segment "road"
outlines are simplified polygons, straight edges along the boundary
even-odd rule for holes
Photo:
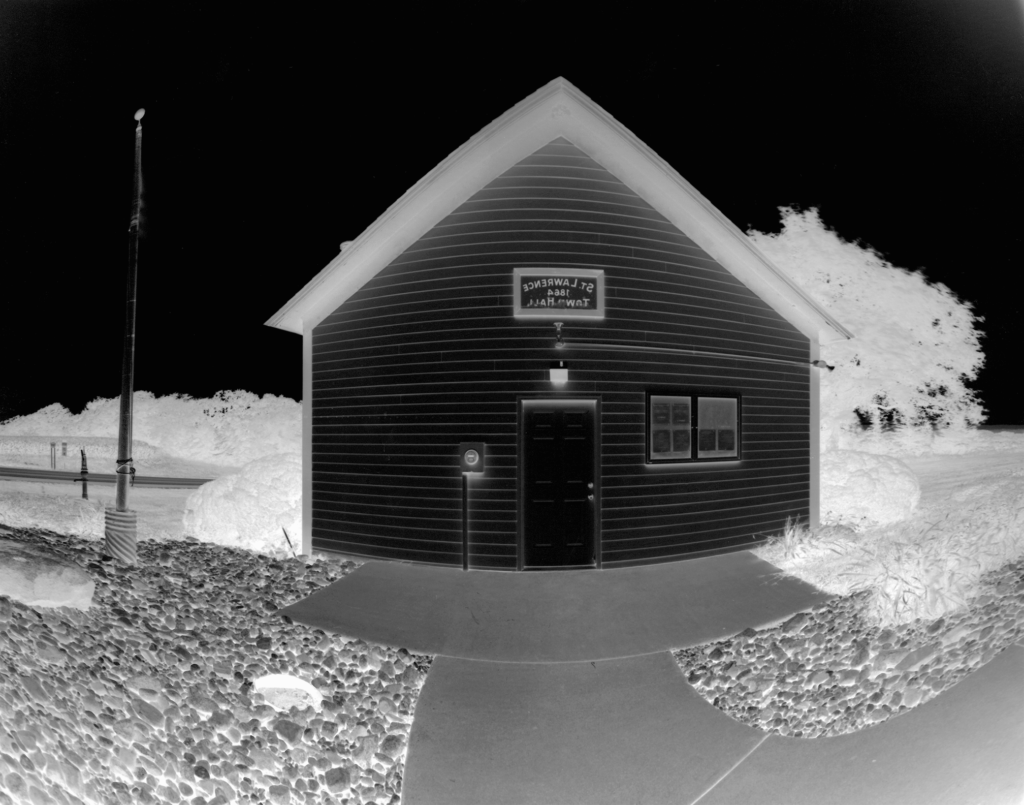
[[[41,470],[23,467],[0,467],[0,479],[11,480],[41,481],[51,483],[81,481],[83,475],[79,472],[48,470]],[[145,476],[136,473],[133,485],[162,488],[197,488],[213,479]],[[116,474],[88,473],[86,477],[89,483],[115,484]]]

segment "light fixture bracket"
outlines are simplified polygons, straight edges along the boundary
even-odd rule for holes
[[[563,325],[563,322],[553,322],[556,329],[556,343],[555,347],[559,349],[564,348],[565,345],[563,341],[561,329]]]

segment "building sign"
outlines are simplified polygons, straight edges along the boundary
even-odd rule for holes
[[[514,316],[521,318],[604,318],[604,280],[603,271],[589,269],[535,268],[516,268],[513,272],[513,286]]]

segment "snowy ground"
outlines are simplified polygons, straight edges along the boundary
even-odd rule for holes
[[[158,396],[142,391],[134,393],[132,457],[137,475],[214,479],[200,489],[169,490],[134,486],[129,492],[129,508],[138,513],[139,539],[181,539],[185,534],[209,542],[267,553],[290,552],[282,527],[301,545],[301,472],[296,457],[301,451],[301,404],[289,399],[240,391],[222,392],[209,399],[193,399],[183,395]],[[0,423],[0,466],[51,468],[51,443],[56,443],[56,470],[81,471],[81,449],[85,451],[89,473],[111,474],[116,467],[119,408],[117,399],[97,399],[76,415],[56,403],[32,414]],[[89,483],[89,501],[82,500],[80,483],[0,482],[0,524],[16,527],[36,527],[98,540],[104,536],[105,507],[113,506],[114,487],[109,484]]]
[[[34,528],[100,540],[104,534],[104,508],[114,506],[114,484],[89,484],[87,501],[81,499],[81,484],[16,481],[0,481],[0,524],[15,528]],[[185,537],[183,518],[186,502],[193,489],[163,489],[137,486],[129,489],[129,507],[138,513],[139,539],[179,540]]]
[[[34,481],[1,481],[0,486],[0,523],[12,527],[37,528],[89,538],[102,538],[104,533],[104,508],[114,506],[114,484],[93,482],[88,485],[88,500],[82,500],[81,483],[45,483]],[[186,534],[183,522],[186,502],[195,489],[168,489],[134,486],[129,489],[129,507],[138,513],[139,539],[183,539]],[[235,467],[187,460],[171,456],[160,456],[137,463],[137,475],[216,479],[239,470]],[[0,454],[0,466],[50,469],[50,455]],[[89,473],[111,474],[117,466],[112,460],[87,459]],[[81,469],[81,457],[57,457],[57,469],[75,472]]]
[[[871,617],[881,622],[940,616],[979,594],[979,576],[1024,557],[1024,432],[1017,427],[1006,433],[988,429],[936,436],[912,431],[893,439],[879,433],[849,435],[842,448],[855,451],[844,465],[841,452],[829,451],[830,479],[832,510],[841,499],[893,494],[893,486],[869,472],[856,476],[856,466],[874,466],[864,453],[887,454],[898,460],[896,476],[920,482],[921,499],[910,518],[883,526],[856,525],[856,530],[792,531],[784,538],[753,551],[788,574],[838,595],[872,588]],[[160,398],[138,391],[133,451],[138,474],[215,478],[196,491],[133,487],[128,506],[138,512],[139,539],[175,540],[187,537],[271,555],[287,555],[301,543],[301,405],[291,400],[227,391],[205,401],[176,396]],[[51,441],[68,442],[68,456],[58,456],[58,469],[80,470],[78,447],[86,448],[90,472],[112,472],[116,453],[117,400],[96,400],[77,416],[58,405],[0,424],[0,465],[48,467]],[[113,485],[89,484],[89,501],[82,500],[80,484],[0,481],[0,526],[39,528],[96,540],[104,536],[104,508],[113,505]],[[881,499],[862,502],[881,511]],[[870,483],[857,488],[855,481],[867,477]]]
[[[133,457],[137,475],[214,479],[228,473],[237,471],[238,466],[189,460],[167,455],[157,455],[151,458],[140,459],[137,455]],[[53,467],[49,454],[41,451],[35,454],[5,454],[0,451],[0,466],[11,467],[22,467],[45,470],[54,469],[59,471],[79,473],[81,469],[81,455],[76,452],[72,455],[70,449],[68,456],[57,456]],[[115,446],[108,456],[101,457],[87,450],[87,469],[90,474],[112,474],[116,471]]]
[[[919,477],[922,501],[909,521],[854,534],[824,531],[756,549],[754,553],[782,570],[827,591],[843,596],[862,587],[876,587],[876,620],[902,622],[915,617],[939,617],[981,592],[974,584],[982,574],[1024,556],[1024,449],[986,453],[912,457],[902,459]],[[88,501],[82,501],[80,484],[0,481],[0,525],[37,528],[95,539],[104,537],[104,508],[113,505],[113,485],[90,484]],[[187,501],[197,490],[135,487],[130,492],[130,507],[138,513],[139,539],[175,540],[190,536],[184,518]],[[201,465],[179,461],[176,474],[201,477]],[[272,543],[282,555],[291,551],[282,533],[274,526]],[[237,545],[229,534],[207,534],[205,541]],[[294,532],[293,546],[299,546],[300,532]],[[888,615],[881,610],[893,607]]]
[[[929,456],[909,457],[902,460],[918,475],[922,490],[921,508],[940,506],[954,494],[967,489],[999,484],[1009,475],[1021,467],[1024,460],[1024,451],[1009,451],[1005,452],[954,456]],[[1024,489],[1024,479],[1020,479],[1020,486]]]

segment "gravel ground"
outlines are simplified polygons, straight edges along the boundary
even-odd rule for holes
[[[103,542],[36,531],[6,532],[5,539],[46,545],[89,569],[97,585],[90,610],[32,608],[0,597],[0,805],[64,803],[318,803],[399,803],[406,750],[416,700],[433,657],[343,638],[275,616],[274,612],[341,578],[358,566],[352,562],[274,558],[189,540],[138,542],[139,567],[127,572],[101,560]],[[256,677],[285,672],[310,682],[323,696],[323,707],[279,712],[251,687]]]
[[[406,749],[418,696],[433,657],[348,639],[275,616],[274,612],[343,577],[357,566],[354,562],[273,558],[191,540],[139,541],[139,567],[127,572],[101,560],[103,542],[26,529],[5,532],[5,539],[44,545],[89,569],[97,585],[91,610],[33,608],[0,599],[0,805],[87,803],[340,803],[400,803]],[[844,734],[895,717],[936,696],[1024,636],[1024,560],[986,576],[982,594],[965,610],[936,621],[885,629],[869,626],[859,614],[860,595],[839,597],[769,630],[749,630],[728,640],[672,652],[689,682],[711,703],[745,724],[777,734],[808,738]],[[251,688],[257,677],[286,672],[310,682],[323,696],[323,707],[279,711]]]
[[[996,654],[1024,638],[1024,563],[1023,559],[983,576],[979,595],[966,608],[933,621],[918,620],[886,629],[869,624],[861,615],[867,593],[837,597],[807,612],[797,613],[783,624],[766,630],[748,630],[727,640],[683,649],[673,653],[686,678],[707,701],[739,721],[768,732],[791,737],[814,738],[846,734],[898,716],[930,700],[991,660]]]

